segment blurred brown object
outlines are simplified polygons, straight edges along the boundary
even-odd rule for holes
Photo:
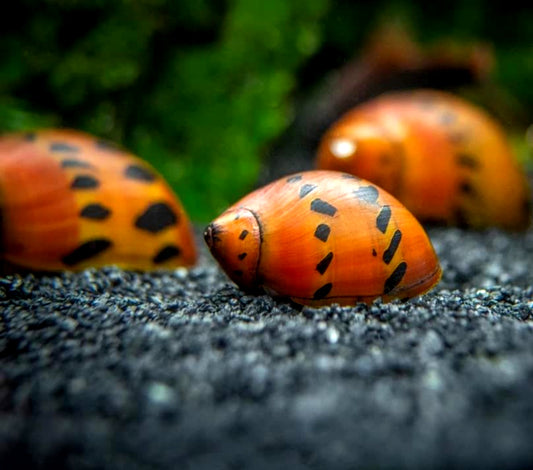
[[[259,182],[263,184],[289,172],[311,168],[316,147],[322,135],[330,125],[349,109],[360,103],[387,91],[415,88],[428,88],[450,90],[466,86],[479,86],[488,79],[494,63],[493,52],[489,45],[481,43],[464,44],[445,39],[431,46],[424,47],[415,41],[410,33],[400,24],[388,23],[374,30],[360,53],[354,56],[341,68],[329,73],[321,87],[297,107],[293,124],[271,150],[267,163]]]
[[[451,89],[463,86],[480,84],[488,78],[494,63],[492,48],[488,44],[480,43],[460,43],[445,39],[431,46],[423,47],[414,40],[409,32],[399,24],[388,23],[372,33],[361,53],[351,59],[340,69],[332,73],[312,105],[314,111],[307,114],[308,118],[314,118],[309,129],[321,130],[350,108],[386,91],[413,88]]]

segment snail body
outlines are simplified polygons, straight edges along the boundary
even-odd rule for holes
[[[330,304],[351,305],[360,302],[370,303],[378,298],[388,301],[396,298],[407,299],[428,291],[440,280],[441,270],[436,254],[423,228],[407,209],[393,197],[373,184],[348,174],[329,171],[309,171],[282,178],[246,196],[223,213],[208,226],[204,235],[212,254],[230,278],[244,290],[252,292],[262,291],[305,305],[318,306]]]
[[[29,133],[6,134],[0,137],[0,207],[2,240],[0,252],[4,268],[41,271],[77,270],[113,264],[126,269],[145,270],[192,265],[197,258],[189,220],[178,199],[160,175],[144,161],[88,134],[72,130],[47,129]]]
[[[511,147],[501,126],[483,110],[450,93],[429,90],[389,93],[355,107],[334,123],[324,135],[318,149],[317,168],[349,172],[372,181],[399,199],[419,220],[477,228],[494,226],[511,230],[525,229],[529,225],[531,216],[530,193],[525,175],[515,160]]]

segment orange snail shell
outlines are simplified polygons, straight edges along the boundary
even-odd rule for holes
[[[3,269],[8,271],[25,270],[50,271],[73,270],[114,264],[127,269],[148,270],[192,265],[197,260],[193,236],[189,220],[176,196],[160,175],[144,161],[103,141],[78,131],[49,129],[28,133],[7,134],[0,137],[0,214],[2,242],[0,246]]]
[[[352,305],[358,302],[370,303],[380,297],[385,301],[397,298],[405,299],[422,294],[437,284],[441,276],[441,269],[436,254],[423,228],[410,212],[392,196],[368,181],[343,173],[327,171],[309,171],[282,178],[248,195],[227,210],[208,226],[204,235],[211,252],[230,278],[243,289],[250,291],[264,290],[273,295],[288,298],[297,303],[315,306],[330,304]]]
[[[321,169],[344,171],[368,179],[397,197],[419,220],[481,228],[492,226],[516,230],[528,228],[531,216],[530,193],[526,178],[515,160],[509,143],[500,125],[483,110],[449,93],[427,90],[389,93],[355,107],[332,125],[323,137],[318,150],[317,166]]]

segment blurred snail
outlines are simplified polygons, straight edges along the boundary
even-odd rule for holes
[[[388,301],[396,298],[407,299],[424,293],[437,284],[441,276],[441,269],[435,252],[424,230],[411,213],[393,197],[372,183],[345,173],[326,171],[309,171],[282,178],[246,196],[213,221],[205,230],[204,237],[213,255],[230,278],[244,290],[252,292],[265,291],[271,295],[286,298],[300,304],[316,306],[334,303],[352,305],[358,302],[370,303],[378,298]]]
[[[318,149],[317,166],[321,169],[344,171],[368,179],[394,195],[420,220],[478,228],[493,226],[513,230],[520,230],[528,227],[531,215],[530,192],[525,175],[515,160],[509,143],[500,125],[483,110],[450,93],[428,90],[389,93],[355,107],[330,127],[323,137]]]
[[[27,133],[7,134],[0,137],[0,206],[2,239],[0,246],[3,268],[45,271],[73,270],[114,264],[126,269],[145,270],[192,265],[196,259],[193,236],[188,218],[175,195],[160,175],[144,161],[88,134],[72,130],[57,130],[50,129]]]

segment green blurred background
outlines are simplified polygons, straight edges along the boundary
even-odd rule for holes
[[[195,222],[205,222],[254,187],[266,156],[303,108],[299,104],[311,99],[330,74],[358,56],[372,33],[385,23],[401,24],[422,49],[444,38],[457,45],[480,42],[490,47],[493,65],[479,88],[491,90],[483,95],[509,128],[522,160],[527,152],[525,130],[533,120],[533,7],[512,2],[454,1],[411,2],[407,1],[352,2],[337,0],[40,0],[18,0],[0,15],[0,132],[55,126],[78,128],[115,141],[151,162],[169,180]]]

